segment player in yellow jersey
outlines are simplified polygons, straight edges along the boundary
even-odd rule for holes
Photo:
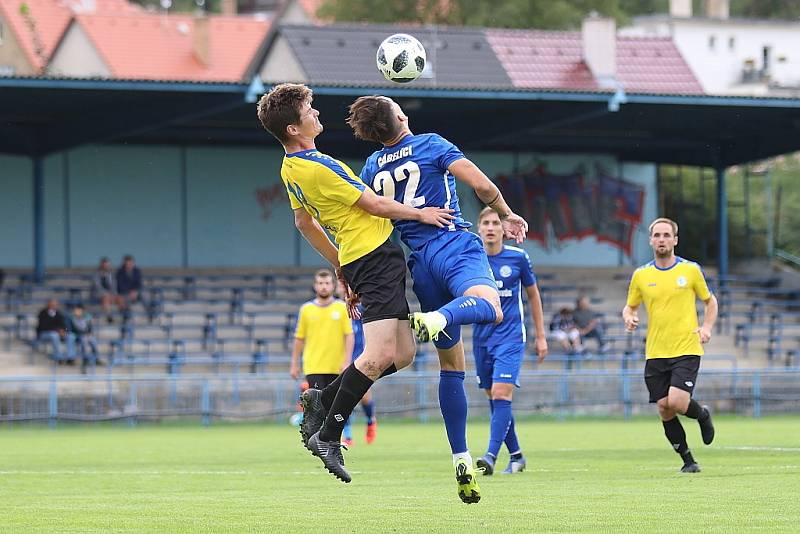
[[[410,364],[416,351],[408,321],[409,309],[405,296],[405,259],[402,249],[388,240],[393,227],[388,219],[407,219],[442,227],[450,223],[452,210],[434,207],[417,209],[375,194],[343,163],[318,151],[314,140],[323,130],[318,111],[312,107],[312,91],[303,84],[279,84],[259,100],[257,113],[262,126],[280,141],[286,152],[281,169],[281,177],[287,189],[297,228],[309,243],[334,267],[338,278],[346,283],[348,311],[355,311],[356,299],[350,296],[350,288],[362,302],[365,346],[363,354],[324,390],[308,389],[301,397],[304,413],[301,429],[304,445],[322,460],[327,470],[344,482],[350,482],[351,477],[344,467],[340,441],[343,427],[353,409],[376,380]],[[339,248],[329,240],[326,229],[332,234]]]
[[[685,431],[676,415],[680,414],[698,420],[704,444],[710,444],[714,438],[714,428],[708,407],[699,405],[692,397],[703,352],[702,345],[710,341],[718,309],[717,299],[709,290],[702,271],[698,264],[676,256],[674,250],[678,242],[678,224],[669,219],[659,217],[649,226],[650,244],[654,251],[654,260],[636,270],[631,278],[626,305],[622,313],[626,329],[633,332],[639,324],[638,307],[644,302],[648,317],[646,348],[645,380],[649,393],[650,403],[656,403],[667,439],[684,462],[681,472],[692,473],[701,471],[688,448]],[[698,326],[696,303],[697,297],[705,303],[703,325]]]
[[[341,300],[334,298],[334,281],[330,271],[321,268],[315,273],[313,286],[315,298],[303,304],[299,311],[291,362],[290,373],[293,379],[299,378],[301,354],[302,356],[302,371],[310,388],[321,390],[331,383],[344,369],[345,363],[349,364],[354,342],[354,333],[345,303]]]

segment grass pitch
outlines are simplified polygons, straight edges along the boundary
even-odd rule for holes
[[[519,475],[480,477],[483,501],[471,506],[459,502],[442,424],[381,423],[376,443],[367,447],[362,440],[363,425],[355,424],[357,443],[345,457],[354,481],[346,486],[333,478],[302,448],[296,427],[268,424],[217,424],[207,428],[191,423],[137,427],[64,425],[55,430],[28,426],[0,427],[0,532],[328,532],[562,532],[665,533],[800,532],[800,417],[752,419],[716,417],[717,439],[711,447],[702,446],[696,422],[683,419],[691,446],[704,471],[699,474],[679,474],[680,458],[670,450],[656,416],[627,422],[616,420],[528,420],[517,423],[529,470]],[[484,452],[489,423],[478,419],[470,423],[470,444],[475,458]],[[501,471],[509,457],[503,450],[497,465]]]

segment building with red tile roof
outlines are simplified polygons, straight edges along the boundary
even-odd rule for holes
[[[242,81],[259,47],[266,37],[271,24],[271,16],[195,16],[182,14],[170,15],[154,13],[142,13],[133,15],[112,16],[100,15],[76,15],[51,59],[50,69],[53,74],[78,77],[100,77],[134,79],[205,81]]]
[[[582,32],[486,29],[486,37],[516,88],[596,91],[604,88],[592,73],[584,59]],[[703,94],[702,88],[674,43],[669,38],[638,38],[617,36],[616,41],[616,79],[626,92],[647,93]]]

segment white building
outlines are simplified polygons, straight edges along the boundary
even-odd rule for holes
[[[671,37],[707,94],[732,95],[745,95],[800,96],[800,21],[743,19],[729,18],[729,0],[706,0],[705,16],[692,16],[692,0],[670,0],[670,14],[636,17],[631,26],[621,29],[619,35],[636,36],[656,36]]]

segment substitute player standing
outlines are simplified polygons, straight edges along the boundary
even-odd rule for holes
[[[487,207],[482,210],[478,217],[478,230],[498,287],[504,317],[500,324],[481,324],[473,326],[473,348],[476,370],[480,388],[485,390],[489,400],[491,413],[489,442],[486,454],[475,462],[485,475],[492,475],[501,445],[505,442],[510,455],[509,463],[503,473],[510,474],[523,471],[526,464],[515,430],[512,408],[513,387],[519,387],[519,372],[525,355],[526,337],[521,290],[523,286],[527,295],[532,321],[535,328],[535,346],[539,364],[545,359],[548,351],[541,298],[529,256],[523,249],[503,244],[503,231],[500,219],[496,212]]]
[[[710,340],[718,309],[717,299],[708,289],[702,270],[698,264],[676,256],[674,250],[678,242],[678,224],[669,219],[659,217],[649,225],[650,244],[654,251],[654,260],[636,270],[631,278],[626,305],[622,313],[626,329],[633,332],[639,324],[638,307],[643,301],[648,315],[646,350],[645,380],[649,393],[649,401],[657,404],[667,439],[684,462],[681,472],[692,473],[701,471],[688,448],[684,429],[677,415],[682,414],[699,422],[703,443],[711,444],[715,433],[708,407],[699,405],[691,396],[695,387],[704,344]],[[696,297],[705,303],[703,324],[699,328],[696,308]]]

